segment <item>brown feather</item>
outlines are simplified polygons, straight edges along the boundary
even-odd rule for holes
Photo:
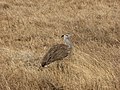
[[[52,46],[49,50],[45,55],[43,58],[42,62],[41,63],[42,67],[44,67],[44,66],[49,64],[55,61],[60,60],[61,60],[69,55],[70,51],[70,47],[69,49],[68,46],[64,44],[59,44]]]

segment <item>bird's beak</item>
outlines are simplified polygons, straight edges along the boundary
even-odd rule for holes
[[[61,38],[65,36],[63,35],[62,35]]]

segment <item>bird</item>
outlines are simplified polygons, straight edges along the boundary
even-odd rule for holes
[[[44,67],[52,63],[53,62],[60,60],[62,60],[70,54],[73,46],[71,40],[70,39],[71,35],[69,34],[64,34],[66,35],[62,35],[61,38],[63,38],[64,42],[64,44],[57,44],[52,46],[44,56],[41,63],[41,66]]]

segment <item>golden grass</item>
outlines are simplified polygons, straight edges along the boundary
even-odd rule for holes
[[[0,3],[0,90],[119,90],[120,88],[120,24],[120,0],[1,0]],[[51,64],[45,68],[41,68],[40,63],[43,56],[50,47],[54,44],[59,43],[63,43],[60,36],[66,33],[72,33],[72,40],[74,44],[74,47],[72,55],[66,58],[62,61],[55,62]]]

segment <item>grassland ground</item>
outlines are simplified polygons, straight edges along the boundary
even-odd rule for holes
[[[0,3],[0,90],[120,90],[120,0],[1,0]],[[51,64],[46,68],[41,68],[40,63],[44,55],[51,46],[58,43],[64,43],[61,39],[61,35],[67,33],[72,33],[72,41],[74,45],[72,54],[68,57],[61,61],[55,62]]]

